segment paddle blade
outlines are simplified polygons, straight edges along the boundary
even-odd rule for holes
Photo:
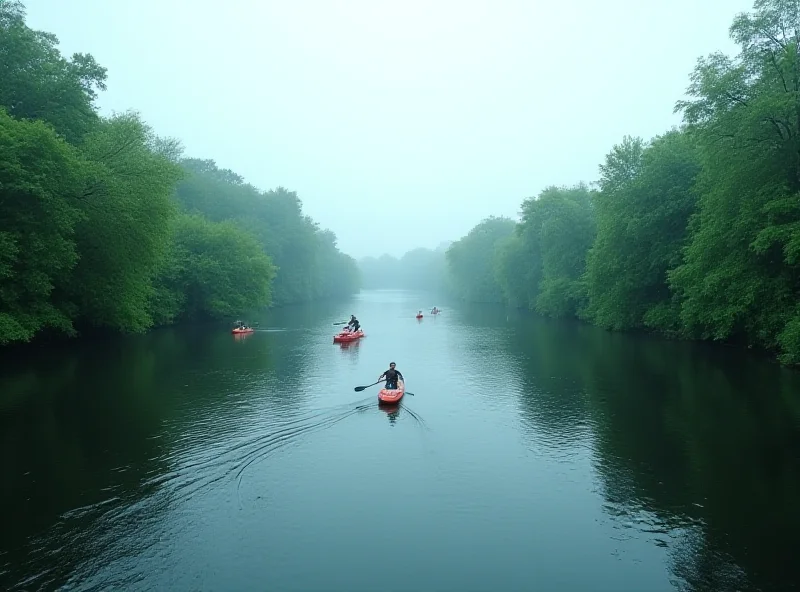
[[[366,386],[358,386],[354,388],[354,391],[359,392],[360,392],[369,387]]]
[[[405,395],[415,396],[414,393],[406,391],[405,390]]]

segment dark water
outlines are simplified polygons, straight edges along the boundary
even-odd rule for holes
[[[36,353],[36,360],[5,359],[0,367],[0,503],[0,590],[267,590],[394,591],[551,590],[555,591],[794,590],[800,586],[800,375],[738,351],[611,334],[580,324],[546,320],[489,306],[459,306],[404,292],[365,292],[349,303],[288,308],[260,319],[271,330],[236,339],[220,326],[157,331],[146,336],[77,343],[67,350]],[[396,361],[412,393],[401,408],[387,412],[376,407],[376,387],[355,394],[352,387],[373,382],[390,361]],[[332,344],[333,322],[344,318],[357,311],[368,337],[348,348]],[[414,320],[417,308],[442,305],[443,315]]]

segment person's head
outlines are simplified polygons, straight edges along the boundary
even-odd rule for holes
[[[395,362],[390,362],[390,366],[389,364],[390,369],[394,370],[396,366]]]
[[[354,320],[356,318],[355,315],[351,314],[351,320]]]

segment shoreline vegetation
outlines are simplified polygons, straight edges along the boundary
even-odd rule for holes
[[[0,5],[0,69],[4,74],[0,92],[0,345],[25,343],[41,335],[75,336],[81,328],[105,331],[136,332],[189,320],[227,318],[242,311],[349,295],[358,290],[359,274],[355,260],[338,250],[335,235],[304,215],[298,194],[281,187],[263,192],[232,171],[219,168],[214,161],[186,157],[178,140],[159,137],[134,111],[102,117],[95,104],[99,92],[105,90],[106,70],[88,54],[60,55],[57,36],[27,27],[23,2],[1,0]]]
[[[522,202],[520,220],[487,217],[455,243],[411,251],[403,257],[355,260],[338,250],[336,236],[304,214],[298,194],[280,186],[264,192],[211,160],[187,157],[178,139],[160,137],[133,111],[106,117],[99,113],[95,99],[106,87],[106,70],[88,54],[60,55],[57,36],[28,28],[22,1],[4,0],[0,2],[0,69],[5,75],[0,90],[0,346],[26,343],[38,337],[70,337],[82,332],[136,332],[192,320],[221,320],[248,310],[348,296],[364,287],[380,286],[388,275],[409,288],[446,288],[464,301],[501,303],[556,318],[576,318],[610,330],[648,332],[671,338],[712,341],[770,352],[784,365],[800,366],[800,36],[792,7],[777,0],[758,0],[753,11],[736,16],[729,32],[741,51],[735,58],[719,53],[700,58],[689,80],[686,99],[676,103],[681,125],[649,140],[626,136],[605,155],[596,183],[547,188]]]
[[[713,341],[766,350],[785,365],[800,366],[800,26],[794,3],[758,0],[753,12],[738,15],[728,31],[741,50],[735,59],[719,52],[700,59],[691,75],[686,100],[677,102],[675,110],[683,115],[682,125],[650,140],[626,136],[606,154],[596,186],[549,187],[522,202],[520,222],[498,216],[484,219],[446,252],[448,280],[452,291],[465,301],[504,303],[556,318],[574,317],[614,331],[647,331],[673,338]]]

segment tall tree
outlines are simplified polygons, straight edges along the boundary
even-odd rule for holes
[[[0,102],[14,118],[37,119],[50,123],[71,142],[77,142],[96,125],[99,119],[93,105],[97,90],[105,90],[106,69],[98,65],[91,55],[75,53],[70,61],[62,57],[57,47],[59,41],[54,34],[31,30],[25,23],[25,11],[22,3],[15,0],[3,0],[0,4],[0,71],[2,79],[0,86]]]
[[[76,325],[93,325],[123,331],[142,331],[156,324],[202,316],[219,317],[250,308],[348,294],[358,290],[359,276],[354,260],[338,250],[334,233],[323,230],[303,212],[297,193],[281,188],[265,193],[244,182],[243,177],[208,160],[184,159],[179,141],[160,138],[133,112],[103,119],[95,109],[96,92],[105,88],[106,71],[89,55],[77,54],[66,60],[60,53],[56,36],[27,28],[23,4],[15,0],[0,0],[0,289],[0,343],[28,340],[47,327],[74,334]]]
[[[596,200],[598,233],[588,259],[587,276],[589,295],[588,317],[597,324],[610,329],[633,329],[647,326],[665,330],[676,330],[680,324],[678,302],[668,285],[667,273],[682,263],[682,250],[685,246],[688,221],[696,206],[696,198],[693,188],[700,169],[700,162],[695,139],[685,132],[673,131],[653,140],[648,146],[640,138],[626,138],[610,152],[601,168],[600,190]]]
[[[450,246],[446,253],[448,274],[453,292],[464,300],[478,302],[503,302],[503,293],[497,281],[494,270],[495,249],[514,232],[515,224],[513,220],[503,217],[489,217],[476,226],[464,237]]]
[[[0,108],[0,343],[29,340],[39,330],[49,327],[72,332],[70,313],[51,299],[54,288],[66,282],[78,259],[74,236],[75,227],[83,218],[79,204],[84,190],[86,168],[78,153],[42,122],[17,121]]]
[[[156,145],[154,133],[134,114],[123,114],[103,122],[97,130],[88,135],[81,149],[91,164],[91,185],[79,203],[84,216],[77,228],[76,237],[80,259],[70,279],[65,296],[78,307],[82,319],[90,324],[128,331],[141,331],[152,326],[148,303],[153,294],[152,284],[170,241],[170,223],[176,211],[171,196],[182,173],[180,167],[154,150]]]
[[[541,258],[541,278],[536,290],[535,309],[541,313],[557,317],[576,315],[585,306],[586,290],[583,278],[585,271],[587,253],[595,237],[596,227],[592,195],[587,186],[580,184],[570,188],[548,187],[537,198],[526,200],[522,206],[521,237],[531,243],[538,241],[538,248],[533,247]]]
[[[168,323],[183,318],[219,318],[246,310],[267,307],[271,302],[271,283],[276,270],[256,238],[242,230],[232,221],[214,223],[201,216],[181,214],[175,221],[171,248],[160,270],[152,311],[158,323]]]
[[[186,178],[179,184],[176,195],[179,203],[185,212],[201,214],[216,222],[231,220],[257,238],[277,269],[272,292],[273,302],[278,305],[356,292],[359,286],[359,278],[352,259],[340,252],[336,246],[335,234],[323,230],[309,217],[303,214],[302,205],[297,193],[281,187],[265,192],[245,183],[241,176],[226,169],[221,169],[211,160],[185,159],[182,164],[187,173]],[[333,269],[339,269],[341,277],[336,281],[331,281],[328,272]]]
[[[691,223],[691,236],[684,263],[671,274],[671,284],[683,300],[681,316],[687,328],[700,337],[738,340],[769,348],[781,345],[786,359],[800,361],[797,332],[791,328],[800,324],[800,311],[797,304],[800,293],[800,68],[800,13],[797,1],[779,0],[758,0],[753,13],[738,15],[729,31],[742,50],[735,61],[719,53],[700,60],[691,78],[690,99],[677,104],[700,141],[704,168],[698,179],[699,208]]]

